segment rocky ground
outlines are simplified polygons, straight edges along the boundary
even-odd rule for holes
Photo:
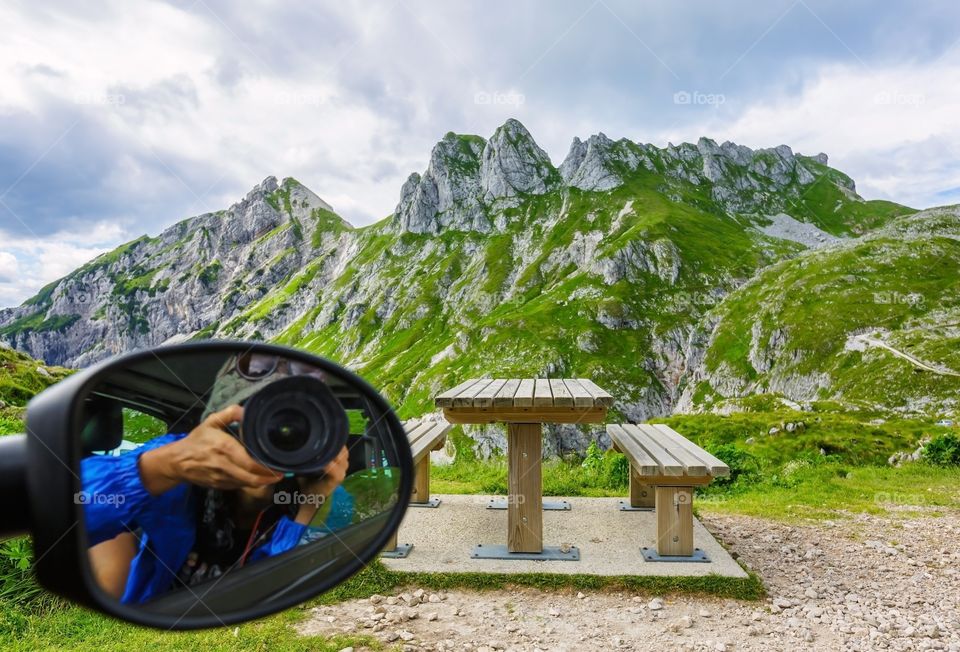
[[[479,592],[467,590],[435,592],[409,587],[400,593],[316,608],[311,618],[300,627],[303,633],[364,633],[380,638],[388,649],[489,651],[508,650],[856,650],[960,650],[960,515],[859,516],[807,526],[791,526],[741,516],[705,517],[704,524],[745,564],[761,576],[770,596],[760,603],[701,597],[635,595],[622,592],[546,592],[525,588]]]

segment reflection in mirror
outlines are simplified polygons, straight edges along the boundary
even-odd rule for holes
[[[308,584],[318,585],[341,569],[361,563],[360,555],[384,528],[392,511],[398,509],[399,454],[394,442],[404,434],[394,432],[384,404],[335,370],[309,358],[286,357],[259,348],[163,351],[110,372],[92,387],[81,403],[81,491],[75,498],[82,506],[92,574],[103,592],[122,603],[157,612],[206,616],[258,606]]]

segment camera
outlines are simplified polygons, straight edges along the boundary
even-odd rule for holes
[[[271,383],[248,398],[244,405],[244,415],[240,430],[240,439],[254,459],[276,471],[299,474],[317,474],[334,459],[347,442],[349,431],[349,422],[345,410],[326,384],[317,378],[302,375],[283,378]]]

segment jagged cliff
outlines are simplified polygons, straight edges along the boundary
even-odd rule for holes
[[[768,266],[818,247],[829,248],[873,232],[914,211],[894,203],[862,200],[849,177],[827,165],[827,155],[801,156],[786,146],[759,150],[706,139],[663,148],[598,135],[574,140],[564,162],[555,167],[521,123],[510,119],[489,138],[449,133],[434,147],[426,170],[408,177],[393,215],[372,226],[353,229],[316,195],[292,179],[267,179],[227,210],[188,219],[154,237],[145,236],[85,265],[17,308],[0,311],[0,339],[51,363],[80,366],[122,351],[174,340],[208,337],[264,338],[301,346],[344,362],[379,384],[404,412],[428,410],[432,392],[460,378],[481,374],[593,376],[617,395],[619,413],[634,420],[671,411],[679,401],[688,409],[702,408],[711,369],[703,366],[726,298]],[[578,446],[577,435],[557,430],[556,447]],[[726,382],[733,394],[750,384]],[[791,387],[770,386],[787,395]]]

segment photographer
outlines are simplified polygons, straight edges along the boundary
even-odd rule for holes
[[[352,497],[340,487],[349,465],[346,446],[317,478],[287,478],[254,460],[241,442],[226,431],[228,424],[242,420],[243,409],[237,404],[209,415],[188,434],[170,434],[157,437],[133,451],[117,456],[91,456],[80,462],[84,491],[88,495],[123,495],[123,501],[89,501],[85,503],[86,525],[94,571],[103,589],[125,602],[140,603],[176,587],[176,583],[191,584],[215,577],[236,566],[284,552],[305,541],[350,523]],[[284,501],[275,499],[283,495],[308,496],[308,500]],[[319,510],[329,507],[322,524],[314,526]]]

